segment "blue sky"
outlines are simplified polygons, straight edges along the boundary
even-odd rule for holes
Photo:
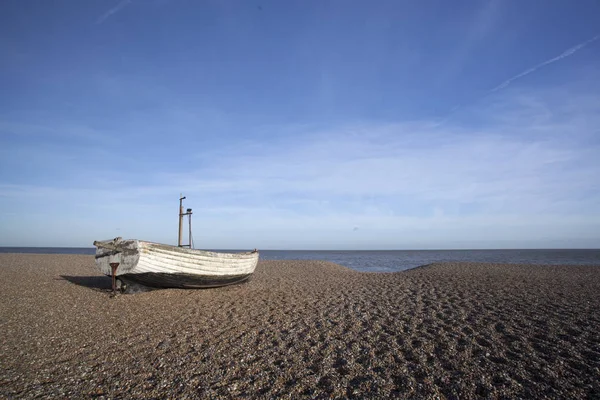
[[[221,0],[39,1],[5,0],[0,5],[0,246],[90,246],[93,240],[120,236],[175,244],[179,192],[187,196],[186,206],[194,209],[194,239],[199,248],[314,249],[391,249],[599,247],[600,235],[600,4],[596,1],[229,1]]]

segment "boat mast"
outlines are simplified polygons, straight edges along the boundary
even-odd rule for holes
[[[183,223],[183,215],[184,217],[182,200],[186,198],[184,195],[182,198],[180,193],[180,200],[179,198],[180,203],[179,210],[179,220],[178,247],[182,247]]]
[[[188,238],[189,242],[189,247],[191,250],[193,245],[192,240],[192,230],[191,221],[192,213],[192,209],[187,209],[188,218],[189,230],[189,234]]]
[[[192,238],[191,221],[192,209],[189,207],[185,213],[183,207],[182,200],[187,198],[184,195],[182,198],[180,193],[179,222],[178,246],[179,247],[187,247],[192,248]],[[183,217],[187,215],[188,216],[189,232],[189,244],[185,245],[182,244],[183,228]]]

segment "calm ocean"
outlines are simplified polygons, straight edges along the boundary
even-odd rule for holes
[[[600,266],[600,249],[552,249],[548,250],[409,250],[387,251],[300,251],[266,250],[260,251],[260,258],[266,260],[327,260],[359,271],[372,272],[391,272],[400,271],[436,262],[454,261],[538,264],[556,265],[560,264],[577,265],[595,265]],[[95,254],[95,248],[17,247],[0,247],[0,253],[74,254]]]

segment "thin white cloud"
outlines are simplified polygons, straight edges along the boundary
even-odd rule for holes
[[[597,35],[592,38],[568,49],[558,56],[554,57],[526,70],[519,74],[505,81],[491,90],[490,93],[495,92],[502,89],[507,87],[514,81],[530,74],[545,66],[563,59],[572,55],[578,51],[599,39],[600,35]]]
[[[121,10],[132,2],[132,0],[123,0],[114,7],[110,9],[99,17],[96,21],[96,24],[100,24],[104,22],[106,19],[115,14]]]
[[[598,214],[600,165],[596,156],[600,151],[600,143],[592,136],[599,125],[597,85],[590,84],[526,93],[504,92],[480,107],[478,117],[486,122],[485,126],[449,124],[440,127],[428,122],[387,124],[367,123],[328,129],[268,127],[272,139],[214,147],[189,137],[189,152],[173,154],[166,149],[161,159],[173,159],[171,164],[142,156],[142,147],[131,153],[129,146],[108,146],[109,153],[98,157],[94,146],[72,149],[38,148],[33,155],[30,141],[15,143],[0,152],[7,169],[40,171],[37,184],[0,183],[0,209],[26,218],[6,216],[0,227],[0,244],[24,242],[27,233],[19,227],[43,224],[43,232],[58,223],[67,245],[88,245],[94,239],[111,237],[118,226],[124,229],[118,235],[171,243],[175,240],[177,195],[183,191],[194,211],[197,242],[208,248],[238,247],[373,248],[440,246],[454,239],[470,243],[486,239],[488,246],[498,240],[539,240],[535,245],[571,238],[597,239],[600,226]],[[143,122],[180,131],[197,130],[203,120],[185,119],[182,127],[160,113]],[[141,125],[129,128],[144,132]]]

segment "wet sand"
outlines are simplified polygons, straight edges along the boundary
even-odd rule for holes
[[[93,266],[93,256],[0,254],[0,398],[64,397],[131,398],[375,398],[516,398],[600,398],[600,267],[540,266],[458,263],[437,264],[399,273],[359,273],[331,263],[314,261],[260,261],[251,283],[210,290],[161,290],[130,295],[109,296],[110,278],[99,276]]]

